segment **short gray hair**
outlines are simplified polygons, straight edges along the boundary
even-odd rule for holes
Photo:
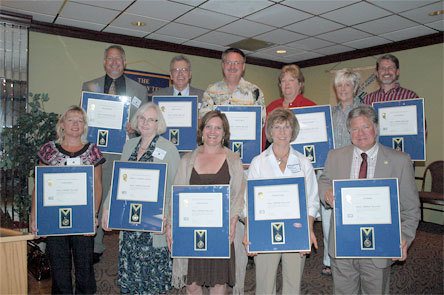
[[[170,62],[170,70],[172,69],[173,65],[175,62],[184,61],[186,62],[189,69],[190,71],[191,69],[191,64],[190,60],[186,57],[182,55],[178,55],[174,57],[173,57]]]
[[[351,126],[351,120],[352,120],[357,117],[364,116],[377,126],[378,124],[378,118],[376,112],[373,107],[365,105],[363,105],[355,108],[350,111],[347,118],[346,125],[348,130],[350,130]]]
[[[106,59],[107,55],[109,50],[114,49],[115,49],[119,51],[121,55],[123,60],[125,61],[126,59],[125,52],[122,46],[118,45],[113,45],[109,46],[109,47],[105,49],[104,54],[104,59]]]
[[[138,117],[142,115],[144,113],[150,108],[156,111],[157,115],[157,120],[158,125],[156,134],[157,133],[159,135],[164,133],[165,132],[167,128],[165,120],[161,111],[158,105],[152,102],[149,102],[144,104],[137,110],[136,114],[132,117],[131,122],[131,127],[135,130],[140,133],[140,131],[138,128]]]
[[[334,85],[335,87],[339,85],[340,83],[345,82],[351,82],[353,85],[353,94],[356,95],[356,93],[359,87],[360,82],[360,78],[361,78],[359,73],[355,72],[351,69],[347,68],[343,68],[345,69],[338,70],[335,75],[334,81]]]

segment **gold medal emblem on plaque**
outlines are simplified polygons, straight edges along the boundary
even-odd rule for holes
[[[98,134],[97,145],[103,147],[107,147],[108,145],[108,139],[109,131],[107,130],[98,130]]]
[[[197,251],[206,251],[207,249],[206,239],[207,237],[207,230],[194,230],[194,250]]]
[[[361,229],[361,249],[364,250],[373,250],[375,249],[374,244],[374,228],[372,227],[364,227],[359,229]]]
[[[60,208],[59,211],[59,228],[71,228],[72,226],[72,209],[70,208]]]
[[[285,226],[283,222],[278,222],[276,223],[271,223],[272,237],[272,244],[285,244],[285,239],[284,226]]]
[[[316,161],[315,153],[315,149],[314,145],[307,145],[303,147],[304,149],[304,155],[309,159],[311,163],[315,163]]]
[[[403,145],[404,140],[403,137],[399,137],[397,138],[393,138],[392,141],[392,145],[393,149],[394,149],[398,151],[404,151],[404,143]]]
[[[141,222],[142,208],[142,204],[139,204],[133,203],[131,204],[130,204],[129,223],[134,224],[140,224]]]
[[[169,132],[169,138],[170,142],[174,144],[175,145],[179,145],[179,141],[180,133],[179,129],[170,129]]]
[[[243,142],[233,142],[232,148],[233,152],[238,153],[240,158],[242,159],[243,157]]]

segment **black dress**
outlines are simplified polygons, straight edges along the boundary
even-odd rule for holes
[[[189,258],[188,261],[188,265],[187,284],[191,284],[195,281],[197,285],[201,285],[213,287],[217,284],[227,284],[231,286],[235,286],[235,257],[234,246],[232,242],[231,247],[231,255],[230,259],[211,259]],[[219,171],[215,174],[198,174],[193,167],[190,179],[190,185],[206,185],[229,184],[230,177],[227,160],[225,161]]]

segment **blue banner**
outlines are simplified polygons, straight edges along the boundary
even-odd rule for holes
[[[35,168],[36,214],[36,222],[39,236],[72,235],[95,234],[94,184],[94,167],[90,165],[82,166],[38,166]]]
[[[165,88],[170,86],[170,77],[169,75],[154,73],[135,70],[125,69],[124,73],[127,77],[143,85],[147,88],[149,97],[154,92],[161,88]]]
[[[371,179],[333,180],[333,190],[335,198],[334,211],[334,226],[336,241],[336,258],[400,258],[402,254],[401,251],[401,237],[398,186],[398,182],[397,178],[389,178],[385,179]]]

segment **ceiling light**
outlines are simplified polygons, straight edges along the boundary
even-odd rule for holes
[[[430,11],[429,16],[433,16],[442,15],[444,14],[444,10],[436,10],[431,12]]]
[[[141,21],[133,21],[135,22],[131,22],[131,25],[138,27],[141,27],[146,26],[146,23]]]
[[[281,50],[276,50],[276,53],[279,54],[285,54],[288,52],[286,50],[280,49]]]
[[[237,42],[227,45],[227,46],[244,50],[253,51],[266,48],[272,46],[270,45],[274,45],[273,43],[260,40],[252,38],[246,38],[248,39],[241,40]]]

